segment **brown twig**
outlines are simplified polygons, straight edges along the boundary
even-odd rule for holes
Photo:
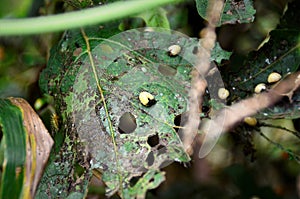
[[[186,124],[184,125],[183,138],[183,144],[187,153],[191,155],[193,152],[192,148],[193,148],[192,144],[194,139],[197,134],[200,121],[201,105],[202,107],[203,98],[207,84],[205,77],[208,72],[210,67],[210,63],[211,51],[215,44],[216,38],[215,27],[219,21],[224,4],[223,0],[213,0],[209,2],[207,9],[207,27],[202,30],[200,34],[201,38],[199,42],[199,46],[197,55],[198,57],[198,62],[192,72],[192,76],[191,87],[189,94],[189,105],[188,118]]]
[[[290,75],[267,92],[262,93],[241,101],[227,108],[222,109],[216,116],[212,121],[218,123],[223,120],[226,111],[226,121],[223,126],[223,132],[225,132],[232,128],[236,123],[240,121],[244,118],[255,114],[259,111],[265,108],[269,107],[273,105],[281,99],[287,93],[293,93],[298,87],[299,89],[300,71]]]
[[[209,153],[219,137],[221,133],[227,132],[246,117],[256,114],[259,111],[273,105],[277,102],[288,93],[290,98],[295,90],[299,89],[300,85],[299,83],[300,79],[300,72],[297,72],[288,76],[268,91],[254,96],[250,98],[243,100],[229,107],[224,108],[219,111],[215,115],[212,119],[201,125],[201,129],[204,133],[205,137],[201,137],[199,141],[207,146],[204,147],[202,145],[203,150],[200,149],[199,156],[203,157]]]

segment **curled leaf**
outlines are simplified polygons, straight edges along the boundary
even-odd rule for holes
[[[24,99],[20,98],[9,98],[10,101],[21,109],[23,117],[23,123],[26,133],[26,154],[24,186],[25,190],[29,191],[28,196],[33,198],[37,188],[37,186],[43,173],[43,172],[48,160],[53,143],[53,141],[50,135],[44,125],[42,121],[36,113],[28,103]]]

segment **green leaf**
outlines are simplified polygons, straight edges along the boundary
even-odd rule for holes
[[[232,52],[230,52],[223,50],[218,42],[216,42],[216,44],[212,51],[212,58],[216,63],[221,64],[222,60],[229,60],[229,59],[232,54]]]
[[[119,189],[121,179],[123,180],[125,188],[132,177],[141,175],[149,169],[159,168],[164,161],[189,161],[189,157],[183,152],[178,136],[173,128],[175,116],[186,110],[187,91],[185,87],[189,84],[189,72],[191,68],[190,64],[180,56],[170,57],[167,52],[168,47],[176,41],[187,51],[192,52],[193,44],[196,40],[183,39],[179,36],[173,37],[167,33],[161,39],[158,33],[134,31],[123,33],[107,40],[103,36],[103,32],[91,30],[86,30],[91,46],[96,48],[92,49],[92,54],[95,58],[96,69],[108,109],[104,109],[92,70],[90,60],[86,58],[86,46],[82,41],[82,36],[75,31],[69,32],[66,38],[52,52],[48,67],[42,74],[40,79],[41,87],[55,95],[56,104],[60,104],[59,111],[62,115],[62,119],[69,127],[71,120],[75,121],[76,127],[76,132],[84,143],[88,142],[88,148],[93,157],[92,166],[103,171],[103,179],[108,186],[107,191],[112,194]],[[118,130],[119,120],[124,113],[129,113],[135,117],[137,127],[133,134],[123,134]],[[141,91],[147,91],[156,97],[157,103],[149,108],[139,103],[138,96]],[[155,135],[159,137],[159,146],[150,146],[147,142],[149,137]],[[75,57],[73,52],[80,47],[83,54]],[[157,43],[146,43],[156,38],[160,39]],[[142,43],[150,46],[138,46]],[[109,130],[111,124],[113,131]],[[135,50],[130,53],[129,49]],[[150,152],[153,156],[151,161]],[[116,139],[114,144],[112,138]],[[95,36],[96,32],[100,36]],[[51,176],[56,176],[53,172]],[[148,165],[147,161],[152,163]],[[49,175],[49,171],[45,172]]]
[[[189,77],[190,64],[180,56],[174,57],[169,56],[167,50],[170,45],[175,42],[191,54],[193,47],[198,43],[182,36],[169,34],[169,30],[157,32],[149,32],[141,30],[130,30],[106,39],[99,37],[93,38],[86,36],[89,42],[95,40],[100,43],[90,52],[92,57],[97,58],[92,60],[89,58],[83,61],[79,70],[75,81],[72,87],[73,91],[65,99],[68,106],[66,111],[73,115],[74,120],[78,127],[77,132],[80,138],[89,144],[88,149],[93,156],[92,167],[103,171],[103,179],[107,186],[107,194],[110,195],[122,189],[121,196],[125,197],[125,191],[131,187],[128,183],[133,176],[146,176],[142,174],[149,170],[157,170],[166,162],[178,161],[183,162],[189,161],[189,157],[185,154],[180,140],[173,127],[175,116],[186,110],[187,92],[185,86]],[[139,94],[143,91],[147,91],[155,97],[156,103],[150,107],[143,106],[139,100]],[[131,121],[134,131],[127,132],[121,123],[126,116],[126,125]],[[150,138],[156,136],[158,141],[153,145],[149,143]],[[186,68],[185,72],[179,73],[178,68]],[[142,189],[149,189],[152,187],[145,187]]]
[[[71,135],[78,135],[79,140],[86,146],[92,157],[91,165],[93,169],[99,169],[102,173],[102,179],[107,186],[107,194],[111,195],[121,190],[121,196],[129,191],[133,193],[136,186],[128,184],[133,177],[140,176],[143,180],[148,171],[158,171],[162,167],[175,161],[186,162],[190,160],[189,156],[184,152],[181,141],[173,126],[175,117],[185,112],[187,108],[188,90],[190,86],[190,72],[196,62],[196,53],[199,41],[165,29],[153,29],[154,31],[135,29],[118,34],[118,24],[110,24],[99,30],[97,26],[84,30],[85,34],[81,35],[79,31],[69,31],[58,45],[52,49],[47,68],[43,71],[40,77],[40,86],[43,91],[53,95],[63,126],[66,126],[67,138],[71,137],[69,141],[65,140],[62,149],[72,147],[72,142],[76,142]],[[139,94],[145,90],[155,97],[156,103],[149,107],[143,106],[139,100]],[[228,54],[222,52],[221,48],[217,46],[212,61],[220,61],[228,58]],[[172,45],[179,45],[181,49],[176,56],[170,56],[167,49]],[[60,179],[53,165],[51,173],[53,177],[52,181],[56,178]],[[120,125],[122,120],[132,125],[128,127]],[[151,139],[157,139],[156,144],[151,144]],[[61,187],[63,191],[67,196],[67,188]],[[142,189],[152,189],[150,185]],[[47,183],[43,180],[42,184],[46,187]],[[73,159],[79,154],[73,153]],[[73,164],[71,160],[69,167]],[[68,164],[60,161],[64,165]]]
[[[153,170],[149,170],[143,177],[144,178],[140,178],[136,184],[132,188],[128,189],[126,189],[124,194],[124,198],[145,198],[147,190],[150,189],[154,189],[158,187],[165,179],[165,173],[163,172],[158,172]]]
[[[93,7],[109,3],[111,3],[119,0],[65,0],[66,3],[76,8],[81,9],[87,8],[89,7]]]
[[[250,53],[247,58],[244,59],[242,64],[240,65],[233,66],[225,78],[230,88],[231,98],[235,100],[244,98],[253,95],[255,86],[260,83],[265,83],[269,89],[274,85],[267,82],[268,77],[270,73],[275,72],[280,73],[283,78],[289,74],[298,70],[300,63],[300,54],[299,31],[284,29],[278,29],[271,32],[269,42],[262,47],[259,51]],[[280,102],[275,106],[262,111],[257,117],[262,118],[295,118],[300,117],[299,106],[299,95],[297,91],[293,97],[294,103],[290,103],[289,101],[284,101]]]
[[[226,0],[225,3],[222,14],[221,13],[221,18],[218,24],[218,26],[220,26],[226,24],[249,23],[254,21],[254,15],[256,12],[254,8],[253,7],[253,1],[251,0],[233,1],[235,0]],[[196,0],[196,4],[199,15],[203,18],[207,20],[207,16],[206,15],[207,9],[209,2],[209,0]]]
[[[84,198],[84,194],[82,193],[76,192],[74,192],[70,194],[66,199],[80,199]]]
[[[55,144],[49,158],[48,164],[42,177],[39,184],[35,198],[39,199],[42,198],[83,198],[85,192],[86,193],[90,178],[91,178],[91,171],[87,168],[83,168],[85,169],[84,173],[75,171],[77,166],[78,166],[78,162],[84,162],[81,155],[81,149],[75,136],[69,137],[68,132],[66,132],[67,136],[65,138],[61,128],[61,131],[56,133],[54,140]],[[77,184],[70,188],[71,183]]]
[[[4,99],[0,99],[0,124],[3,135],[1,142],[4,152],[4,159],[2,167],[3,173],[2,173],[0,193],[0,198],[20,198],[23,186],[24,173],[25,171],[24,167],[26,155],[26,144],[25,140],[26,134],[23,125],[22,113],[19,108],[11,104],[9,100]]]
[[[154,9],[143,12],[136,16],[142,18],[145,22],[147,27],[158,27],[163,28],[170,29],[170,26],[169,21],[166,14],[167,14],[165,10],[162,8],[156,8],[158,9]]]

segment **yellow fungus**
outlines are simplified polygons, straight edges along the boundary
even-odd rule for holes
[[[266,85],[264,83],[260,83],[255,87],[254,92],[256,93],[260,93],[265,90],[266,90]]]
[[[155,104],[156,101],[155,100],[153,95],[148,92],[144,91],[139,94],[139,99],[142,104],[142,105],[146,106],[150,106],[154,104]]]
[[[226,99],[230,94],[228,90],[224,88],[220,88],[218,91],[218,97],[221,99]]]
[[[256,126],[257,122],[256,118],[252,117],[245,117],[244,120],[244,122],[250,126]]]
[[[275,72],[271,72],[273,73],[269,74],[268,79],[267,78],[268,83],[273,83],[278,82],[281,78],[282,77],[279,73]]]
[[[171,45],[168,49],[169,55],[171,56],[175,56],[179,54],[181,50],[181,47],[178,45]]]

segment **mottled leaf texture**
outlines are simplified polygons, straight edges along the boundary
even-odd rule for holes
[[[67,127],[65,131],[77,136],[86,151],[85,155],[90,154],[91,159],[88,163],[91,168],[101,171],[103,180],[107,187],[107,195],[111,196],[117,192],[123,198],[144,198],[147,190],[155,188],[164,180],[164,174],[160,169],[175,161],[182,162],[187,162],[191,159],[184,151],[180,138],[177,134],[174,122],[175,117],[185,112],[187,107],[187,95],[190,84],[190,72],[195,61],[198,41],[180,34],[174,33],[169,30],[157,29],[153,30],[145,29],[136,29],[116,34],[112,31],[108,35],[104,26],[99,29],[93,28],[82,31],[74,31],[68,32],[58,46],[53,49],[47,69],[42,72],[40,82],[41,88],[49,93],[54,95],[62,121]],[[139,94],[145,91],[155,98],[153,103],[146,104],[140,103]],[[182,49],[175,55],[171,55],[168,49],[172,45],[179,45]],[[132,183],[133,176],[140,178],[136,183]],[[214,59],[221,58],[214,53]],[[70,143],[75,142],[71,138]],[[61,189],[66,190],[62,185]]]
[[[256,13],[255,9],[253,7],[253,1],[251,0],[242,0],[238,1],[232,0],[226,0],[225,3],[221,17],[220,22],[219,20],[218,26],[225,24],[231,24],[248,23],[253,22],[255,13]],[[202,18],[207,19],[206,13],[209,2],[209,0],[196,0],[196,4],[197,8],[199,14]]]
[[[64,0],[64,2],[74,7],[74,8],[81,9],[92,7],[94,7],[105,4],[110,3],[117,1],[118,0]]]

